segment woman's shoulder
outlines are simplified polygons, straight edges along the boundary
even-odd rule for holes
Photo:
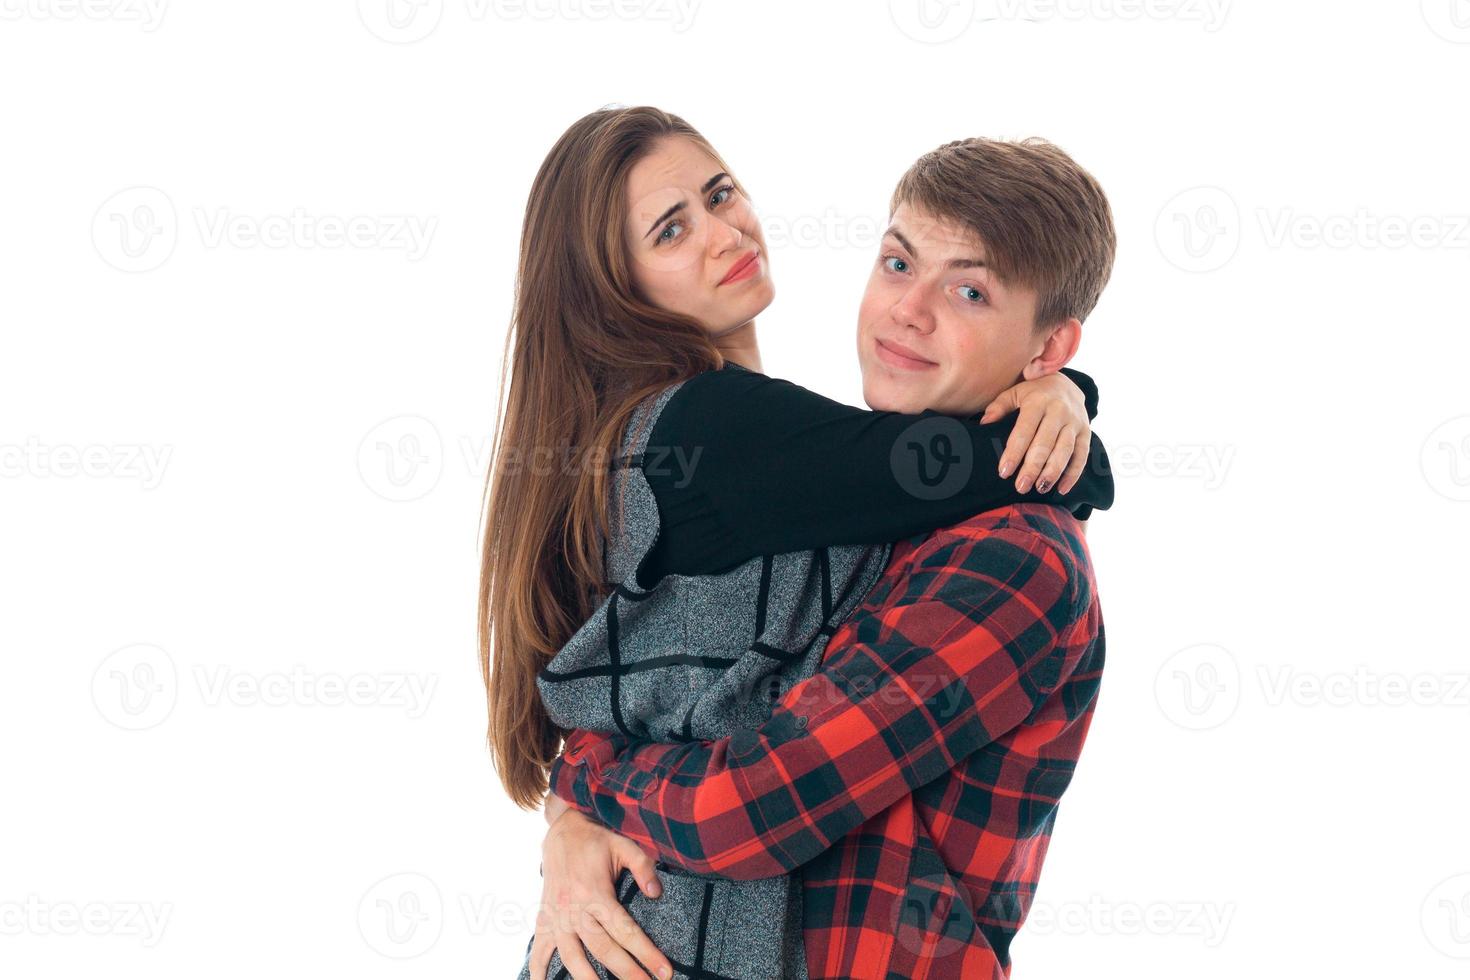
[[[658,438],[666,443],[672,433],[685,433],[691,419],[698,418],[702,405],[722,403],[721,393],[728,393],[730,379],[747,370],[727,361],[723,368],[706,370],[687,378],[675,381],[648,395],[633,409],[624,427],[622,448],[625,458],[637,458],[658,434]],[[706,392],[714,397],[712,403]]]
[[[827,414],[827,409],[838,404],[815,392],[787,380],[773,377],[727,360],[722,368],[705,371],[665,389],[660,405],[659,434],[668,443],[679,443],[697,439],[717,439],[724,432],[744,439],[757,435],[768,426],[788,423],[795,419]]]

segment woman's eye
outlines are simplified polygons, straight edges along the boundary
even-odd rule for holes
[[[683,227],[683,223],[678,221],[671,221],[661,232],[656,241],[656,245],[674,241],[681,234]]]
[[[890,271],[900,273],[907,272],[909,268],[905,260],[896,256],[889,256],[884,258],[884,264]]]
[[[734,189],[733,185],[725,185],[715,191],[710,198],[710,207],[716,207],[733,197]]]

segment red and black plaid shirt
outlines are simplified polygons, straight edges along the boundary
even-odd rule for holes
[[[802,870],[805,949],[810,977],[1008,978],[1009,945],[1030,906],[1062,792],[1070,782],[1097,700],[1104,657],[1103,627],[1090,559],[1078,522],[1061,507],[1021,504],[986,512],[956,526],[897,544],[883,578],[828,643],[820,672],[787,690],[765,724],[715,742],[635,743],[619,735],[577,730],[551,771],[552,790],[566,802],[674,864],[704,874],[750,879]]]

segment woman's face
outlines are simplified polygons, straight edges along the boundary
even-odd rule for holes
[[[665,137],[631,169],[628,180],[626,242],[633,279],[643,298],[657,307],[694,318],[716,337],[747,324],[775,298],[762,231],[748,200],[735,187],[733,180],[710,155],[686,137]]]

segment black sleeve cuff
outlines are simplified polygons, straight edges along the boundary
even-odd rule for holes
[[[1095,419],[1098,410],[1099,394],[1096,384],[1089,375],[1071,368],[1063,367],[1059,372],[1069,378],[1083,393],[1089,419]]]

